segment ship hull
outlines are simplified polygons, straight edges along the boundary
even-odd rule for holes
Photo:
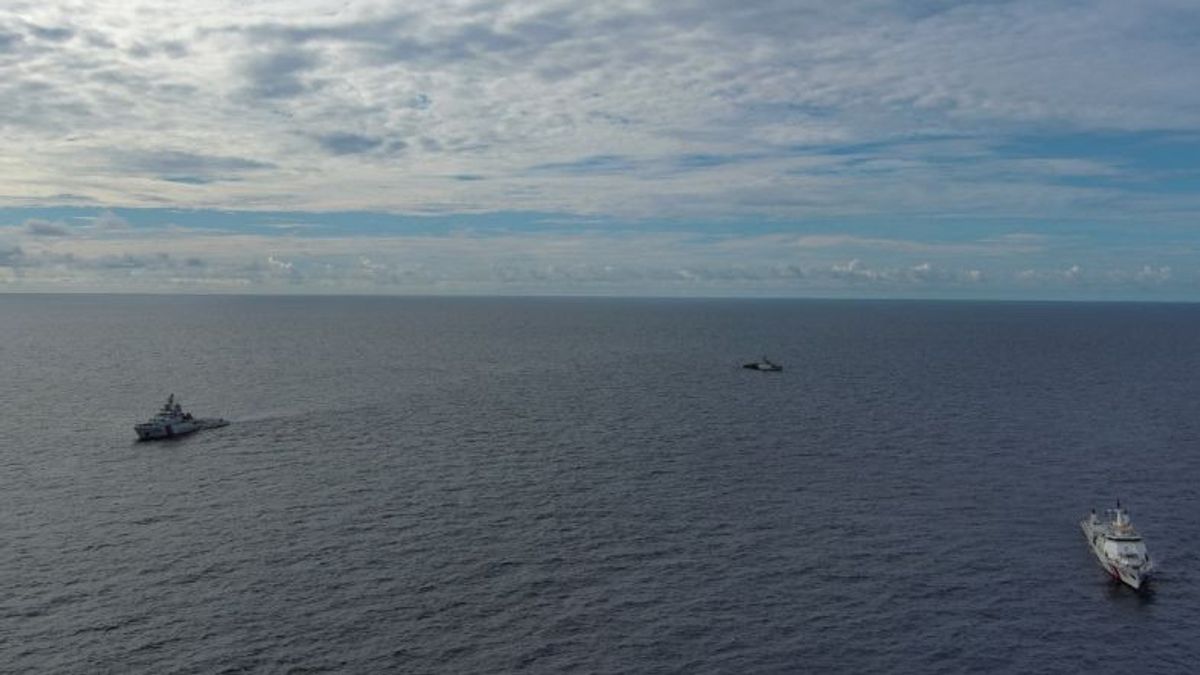
[[[201,427],[191,423],[183,423],[181,424],[157,425],[149,425],[145,426],[139,425],[134,428],[139,440],[143,441],[167,439],[185,435],[195,432]]]
[[[230,423],[226,420],[219,418],[197,419],[177,424],[161,425],[136,425],[135,430],[139,441],[147,441],[169,439],[187,435],[199,430],[216,428],[226,426]]]

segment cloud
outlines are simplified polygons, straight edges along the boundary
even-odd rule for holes
[[[178,59],[189,55],[190,49],[187,43],[181,40],[152,40],[143,42],[138,42],[127,49],[128,53],[135,58],[142,59],[150,58],[161,55],[173,59]],[[99,40],[104,40],[103,36],[97,36]]]
[[[8,247],[9,248],[0,247],[0,267],[6,267],[13,268],[21,266],[25,259],[23,250],[18,246]]]
[[[1165,282],[1171,280],[1171,267],[1166,265],[1159,266],[1143,265],[1142,268],[1135,273],[1135,278],[1140,281],[1147,282]]]
[[[981,270],[961,267],[947,268],[924,262],[907,266],[870,266],[857,258],[844,263],[837,263],[827,268],[813,270],[810,275],[849,283],[855,285],[867,285],[895,290],[922,288],[949,291],[968,286],[977,286],[988,282],[990,277]]]
[[[254,54],[246,58],[241,68],[241,74],[248,80],[244,90],[252,99],[283,99],[295,97],[307,93],[316,85],[312,82],[305,80],[304,76],[316,69],[320,62],[318,55],[313,51],[293,48],[282,49]]]
[[[581,6],[538,0],[522,4],[454,3],[416,10],[367,3],[342,5],[306,0],[295,6],[206,0],[193,6],[146,11],[135,24],[122,20],[114,4],[102,2],[69,12],[51,7],[32,20],[0,10],[0,44],[32,52],[36,69],[0,65],[0,96],[10,103],[0,116],[17,135],[13,149],[74,133],[76,139],[14,170],[14,176],[40,166],[60,194],[85,192],[71,166],[107,141],[216,157],[243,157],[282,169],[278,176],[241,180],[241,172],[163,171],[157,187],[138,182],[141,172],[91,174],[86,194],[108,205],[154,204],[366,209],[417,212],[446,208],[690,218],[696,214],[806,218],[842,213],[924,214],[932,209],[1000,216],[1103,212],[1114,191],[1145,190],[1146,182],[1128,181],[1120,163],[1070,155],[1009,156],[1007,136],[1039,140],[1045,129],[1186,132],[1200,124],[1200,95],[1190,72],[1198,50],[1191,41],[1161,38],[1200,22],[1197,13],[1164,1],[1131,7],[1126,3],[965,3],[953,7],[873,2],[848,4],[703,1],[664,4]],[[456,181],[430,191],[420,173],[432,166],[438,175],[487,175],[487,187]],[[1078,184],[1110,178],[1103,191]],[[546,180],[555,174],[589,181]]]
[[[425,233],[341,236],[326,228],[277,234],[268,226],[258,235],[219,234],[196,228],[139,228],[133,232],[80,227],[73,237],[26,237],[16,248],[2,248],[7,288],[69,290],[73,288],[212,291],[385,293],[391,292],[675,294],[696,295],[912,295],[1003,295],[1036,289],[1042,293],[1124,293],[1158,295],[1185,292],[1188,280],[1175,278],[1169,265],[1148,263],[1089,270],[1082,265],[1023,267],[1024,256],[988,258],[988,267],[971,266],[952,255],[936,261],[885,251],[861,258],[826,259],[821,248],[811,257],[804,249],[782,248],[766,236],[731,247],[729,236],[699,236],[693,232],[610,232],[582,223],[554,225],[541,232],[460,229],[452,234]]]
[[[692,0],[671,3],[455,2],[418,7],[373,2],[239,2],[215,0],[140,9],[135,22],[117,0],[79,4],[25,4],[0,7],[0,186],[0,206],[87,204],[116,211],[139,206],[218,214],[226,210],[410,214],[540,214],[647,233],[741,234],[713,247],[713,255],[745,254],[743,261],[676,260],[662,276],[623,256],[590,267],[559,262],[550,276],[610,278],[621,272],[662,283],[746,283],[792,264],[807,283],[907,284],[960,283],[959,270],[975,270],[982,284],[1012,283],[1022,269],[1063,284],[1075,263],[1079,288],[1123,270],[1132,285],[1143,265],[1175,271],[1161,286],[1175,288],[1196,262],[1194,253],[1163,254],[1166,240],[1187,242],[1199,214],[1200,54],[1200,9],[1177,0],[942,3]],[[19,229],[8,233],[34,258],[55,237]],[[1146,244],[1127,260],[1119,255],[1132,239]],[[776,235],[777,250],[753,239],[766,230]],[[543,227],[500,215],[515,230]],[[133,239],[145,234],[139,227],[108,234]],[[220,263],[205,257],[205,273],[219,274]],[[309,277],[305,257],[286,258]]]
[[[317,137],[318,143],[329,153],[335,155],[360,154],[372,151],[383,145],[383,139],[370,137],[352,133],[341,132],[322,135]]]
[[[843,264],[835,264],[828,269],[828,274],[834,278],[852,281],[873,281],[880,278],[880,273],[875,270],[868,268],[860,259],[853,259]]]
[[[138,270],[171,269],[175,267],[176,263],[168,253],[162,252],[157,254],[145,256],[128,254],[121,256],[102,257],[90,262],[89,264],[101,269],[122,270]]]
[[[926,254],[933,253],[945,255],[997,255],[1033,252],[1039,250],[1038,242],[1018,236],[1002,235],[996,237],[964,242],[924,241],[905,239],[894,239],[837,234],[836,235],[803,235],[792,238],[786,243],[801,249],[854,249]]]
[[[0,53],[5,53],[13,51],[23,42],[23,36],[16,32],[11,32],[0,27]]]
[[[38,237],[64,237],[71,236],[71,230],[62,223],[49,221],[38,219],[30,219],[24,223],[24,229],[27,234]]]
[[[273,270],[289,272],[294,271],[294,263],[280,259],[271,254],[266,259],[267,266]]]
[[[274,164],[253,159],[231,156],[211,155],[174,150],[109,150],[104,160],[111,169],[133,174],[150,176],[171,182],[203,184],[220,180],[235,180],[240,174],[276,168]]]
[[[116,214],[110,210],[105,210],[96,216],[79,216],[80,220],[90,221],[92,229],[102,233],[113,233],[130,231],[132,227],[128,220]]]
[[[635,163],[628,158],[612,155],[597,155],[570,161],[539,164],[529,168],[531,171],[539,173],[579,174],[625,174],[634,171],[636,167]]]
[[[50,42],[64,42],[73,38],[75,34],[75,29],[63,26],[56,26],[46,27],[30,24],[28,27],[29,34],[37,39]]]

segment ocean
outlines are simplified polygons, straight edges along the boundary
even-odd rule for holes
[[[0,672],[91,673],[746,673],[1193,672],[1200,667],[1200,305],[858,301],[0,295]],[[1110,581],[1091,556],[1077,522],[1121,499],[1159,567],[1149,588],[1139,593]],[[165,442],[137,443],[132,429],[173,393],[197,416],[226,416],[232,425]],[[739,367],[765,355],[786,367],[778,374]]]

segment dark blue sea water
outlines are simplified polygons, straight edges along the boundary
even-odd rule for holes
[[[810,672],[1194,672],[1200,664],[1200,305],[647,300],[0,296],[0,671],[72,673],[379,672],[448,673],[541,672],[737,673]],[[1119,498],[1128,506],[1160,569],[1148,593],[1111,583],[1091,557],[1076,522]],[[171,442],[135,444],[132,427],[174,391],[196,415],[229,417],[233,425]],[[749,372],[738,365],[766,354],[787,367],[779,374]]]

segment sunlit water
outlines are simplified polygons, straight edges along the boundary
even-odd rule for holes
[[[1067,672],[1189,672],[1200,662],[1200,537],[1200,306],[842,302],[0,296],[0,671],[87,673],[354,672]],[[1161,569],[1147,593],[1111,584],[1091,557],[1077,523],[1088,511],[1122,498]],[[132,427],[173,392],[197,415],[229,417],[233,425],[169,442],[135,443]],[[757,373],[738,367],[765,354],[787,367],[782,373]]]

